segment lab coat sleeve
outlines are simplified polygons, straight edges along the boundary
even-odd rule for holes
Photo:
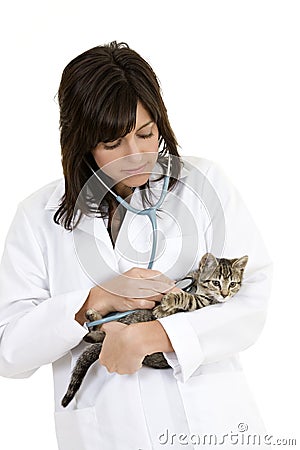
[[[30,224],[20,204],[8,233],[5,245],[0,268],[0,376],[16,378],[25,378],[33,374],[40,366],[57,360],[79,343],[87,332],[74,318],[76,313],[84,302],[88,295],[89,289],[76,290],[59,295],[51,297],[49,291],[47,272],[43,253],[33,232]]]
[[[261,332],[265,322],[268,299],[270,293],[272,269],[272,264],[261,237],[252,219],[239,194],[216,165],[212,164],[206,174],[206,180],[201,190],[201,196],[206,207],[208,202],[214,202],[206,210],[212,212],[206,219],[203,231],[205,236],[206,250],[214,253],[220,249],[220,242],[223,241],[221,254],[214,254],[218,257],[233,258],[248,255],[249,259],[246,267],[242,286],[240,290],[233,298],[222,304],[212,305],[193,312],[179,313],[159,320],[169,337],[175,352],[164,354],[174,371],[174,375],[179,381],[186,382],[201,365],[220,361],[246,349],[256,341]],[[214,200],[211,194],[211,186],[217,195]]]

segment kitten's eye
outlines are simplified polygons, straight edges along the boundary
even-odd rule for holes
[[[221,286],[219,281],[215,281],[217,280],[213,281],[212,280],[213,285],[217,287],[220,287]]]
[[[235,282],[231,282],[230,285],[230,287],[235,287],[237,283]]]

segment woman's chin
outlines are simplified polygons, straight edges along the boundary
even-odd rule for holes
[[[132,175],[128,177],[127,177],[123,180],[122,181],[123,184],[129,187],[136,187],[144,185],[148,180],[150,176],[150,173],[143,173],[141,174]]]

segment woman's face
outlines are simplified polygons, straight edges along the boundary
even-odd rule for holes
[[[119,190],[123,188],[140,186],[146,183],[152,171],[157,159],[159,143],[158,142],[159,135],[157,126],[141,103],[138,102],[135,128],[124,137],[112,142],[100,142],[92,152],[95,160],[99,167],[110,177],[115,180]]]

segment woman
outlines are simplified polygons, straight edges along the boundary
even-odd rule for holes
[[[63,73],[59,91],[62,161],[64,178],[47,185],[20,203],[7,237],[0,273],[1,291],[1,337],[0,374],[7,377],[28,377],[44,364],[52,363],[55,387],[55,417],[58,443],[61,450],[123,449],[194,448],[204,434],[214,434],[226,449],[233,445],[222,435],[240,431],[236,428],[242,422],[246,423],[250,433],[262,433],[264,428],[246,384],[237,354],[254,343],[263,327],[269,290],[271,264],[255,226],[236,191],[213,162],[197,158],[180,158],[156,77],[149,65],[125,44],[113,43],[86,51],[69,63]],[[82,340],[88,330],[84,326],[86,310],[92,307],[105,315],[111,312],[153,307],[166,292],[177,290],[173,282],[196,268],[202,255],[209,250],[218,257],[234,258],[247,254],[249,259],[242,288],[232,301],[188,313],[181,313],[155,321],[127,326],[116,321],[103,325],[106,335],[99,363],[91,367],[77,396],[64,411],[61,404],[74,363],[86,345]],[[172,160],[171,177],[166,198],[157,215],[158,243],[153,269],[147,269],[151,250],[152,228],[146,217],[127,212],[91,173],[101,168],[101,177],[116,193],[139,209],[155,204],[161,194],[168,154]],[[171,369],[157,370],[142,366],[143,357],[158,351],[164,352]]]

